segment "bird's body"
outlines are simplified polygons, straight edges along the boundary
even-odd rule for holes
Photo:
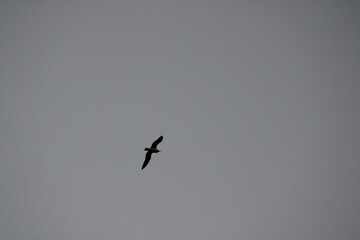
[[[145,160],[143,164],[142,169],[144,169],[147,165],[149,162],[151,158],[151,154],[153,153],[157,153],[161,151],[157,149],[157,145],[163,140],[163,136],[160,136],[157,140],[153,142],[150,148],[145,148],[144,151],[147,151],[145,158]]]
[[[145,148],[144,151],[146,151],[154,153],[160,152],[158,149],[154,148]]]

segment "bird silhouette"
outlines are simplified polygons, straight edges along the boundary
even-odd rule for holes
[[[144,169],[148,164],[151,158],[152,153],[157,153],[161,151],[157,149],[157,145],[163,140],[163,136],[160,136],[158,139],[153,142],[150,148],[145,148],[144,151],[148,151],[147,152],[145,156],[145,160],[142,166],[142,169]]]

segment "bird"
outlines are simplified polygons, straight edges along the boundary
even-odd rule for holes
[[[157,153],[161,151],[157,149],[157,145],[163,140],[163,136],[160,136],[158,139],[153,142],[150,148],[145,148],[144,151],[148,151],[147,152],[145,156],[145,160],[142,166],[142,170],[147,166],[151,158],[152,153]]]

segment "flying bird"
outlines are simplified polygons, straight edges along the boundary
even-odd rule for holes
[[[163,140],[163,136],[160,136],[158,139],[153,142],[150,148],[145,148],[144,151],[147,151],[145,158],[145,160],[142,166],[142,169],[144,169],[148,164],[151,158],[152,153],[157,153],[161,151],[157,149],[157,145]]]

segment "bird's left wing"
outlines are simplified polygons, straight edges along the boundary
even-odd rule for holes
[[[157,140],[152,143],[151,148],[156,148],[159,143],[163,140],[163,136],[160,136]]]

